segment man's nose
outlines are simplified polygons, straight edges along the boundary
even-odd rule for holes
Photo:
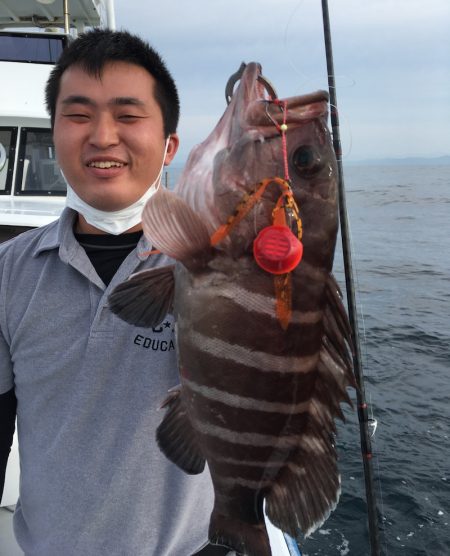
[[[92,121],[92,126],[90,132],[90,143],[98,148],[104,149],[119,143],[119,136],[117,123],[112,115],[106,114],[101,114]]]

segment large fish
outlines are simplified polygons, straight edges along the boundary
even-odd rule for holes
[[[271,552],[264,520],[263,503],[270,522],[294,537],[309,533],[322,524],[338,501],[340,486],[334,437],[336,417],[344,418],[339,403],[350,400],[345,388],[353,384],[350,330],[338,287],[331,274],[338,223],[336,164],[327,125],[328,94],[324,91],[278,101],[256,62],[240,67],[240,82],[225,113],[209,137],[193,150],[174,194],[162,188],[148,201],[143,214],[144,231],[154,246],[177,261],[173,266],[139,273],[117,288],[111,298],[111,308],[130,323],[154,326],[171,310],[175,315],[181,386],[170,393],[164,405],[168,410],[157,432],[157,443],[167,457],[188,473],[200,473],[207,461],[214,487],[215,501],[209,528],[210,540],[251,556],[269,556]]]

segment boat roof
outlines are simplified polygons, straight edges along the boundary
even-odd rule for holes
[[[17,28],[38,27],[63,27],[64,23],[63,4],[62,0],[0,0],[0,29],[19,27]],[[104,0],[68,0],[68,4],[71,22],[78,28],[98,26],[104,25],[106,16]]]

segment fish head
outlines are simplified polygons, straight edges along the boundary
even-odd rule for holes
[[[262,76],[260,64],[250,63],[241,67],[240,81],[224,114],[209,137],[192,151],[176,190],[201,217],[211,233],[234,216],[245,195],[253,195],[262,181],[272,177],[288,178],[299,210],[304,232],[303,241],[305,252],[315,252],[314,257],[321,263],[332,259],[338,223],[337,210],[337,168],[330,135],[327,127],[328,107],[328,94],[324,91],[281,99],[274,98],[274,90]],[[275,183],[267,187],[260,199],[218,247],[230,251],[234,258],[251,252],[254,239],[263,228],[272,224],[274,207],[281,194],[280,188]]]

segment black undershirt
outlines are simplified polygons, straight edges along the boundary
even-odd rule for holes
[[[13,436],[15,428],[15,421],[17,401],[13,388],[11,390],[0,395],[0,502],[2,497],[7,463],[13,440]]]
[[[102,234],[87,234],[75,233],[75,237],[80,244],[85,250],[89,258],[97,273],[104,283],[108,285],[122,263],[127,256],[136,246],[142,235],[141,231],[118,235]]]

